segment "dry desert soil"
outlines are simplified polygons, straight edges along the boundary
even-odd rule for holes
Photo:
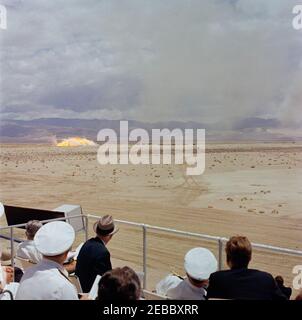
[[[302,144],[296,143],[250,143],[208,144],[206,150],[206,168],[204,174],[190,178],[185,173],[185,165],[100,165],[97,161],[97,147],[59,147],[48,145],[2,144],[0,154],[1,178],[0,201],[5,204],[37,208],[52,209],[62,204],[81,204],[84,213],[97,215],[112,214],[114,218],[192,232],[224,237],[239,234],[248,236],[252,242],[265,244],[298,250],[302,250]],[[217,243],[196,238],[182,236],[149,230],[147,234],[148,272],[148,286],[151,290],[163,276],[172,271],[183,274],[183,257],[186,251],[195,246],[207,246],[217,255]],[[114,237],[109,245],[114,265],[131,265],[137,270],[142,270],[142,229],[121,224],[119,233]],[[292,270],[295,265],[302,264],[302,257],[273,253],[258,249],[254,251],[251,267],[259,268],[275,275],[282,274],[290,287],[294,277]],[[77,243],[83,240],[83,235],[78,235]],[[5,218],[0,223],[5,226]],[[90,225],[90,235],[94,234]]]

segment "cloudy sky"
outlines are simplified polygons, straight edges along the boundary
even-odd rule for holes
[[[292,7],[301,0],[100,0],[0,0],[8,9],[8,27],[6,31],[0,30],[1,114],[2,119],[32,119],[41,117],[131,119],[147,121],[170,120],[192,120],[204,123],[217,123],[227,128],[249,117],[275,118],[282,126],[296,128],[302,124],[302,32],[292,29]]]

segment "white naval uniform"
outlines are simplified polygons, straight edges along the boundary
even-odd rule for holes
[[[165,295],[171,299],[178,300],[205,300],[206,294],[206,290],[203,288],[199,288],[195,286],[190,282],[188,278],[186,278],[183,280],[178,277],[171,274],[159,282],[156,288],[158,294]]]
[[[76,289],[73,285],[65,276],[69,277],[67,271],[59,264],[53,261],[43,258],[43,260],[35,266],[31,268],[27,269],[21,280],[16,296],[16,300],[78,300],[78,297]]]
[[[43,257],[42,255],[37,249],[33,240],[26,240],[18,245],[17,251],[16,253],[17,257],[19,257],[25,259],[29,259],[31,262],[36,263],[40,262],[41,261]]]

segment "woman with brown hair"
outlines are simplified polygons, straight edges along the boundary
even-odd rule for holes
[[[122,268],[116,268],[112,270],[105,273],[99,281],[98,296],[97,300],[99,300],[102,302],[109,302],[116,301],[114,302],[124,301],[139,300],[141,295],[141,287],[139,278],[137,274],[129,267],[126,266]]]

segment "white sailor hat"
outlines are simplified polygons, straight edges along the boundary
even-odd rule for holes
[[[34,242],[37,249],[42,255],[47,256],[54,256],[59,255],[67,251],[71,248],[73,243],[75,239],[75,232],[72,226],[66,222],[60,221],[53,221],[55,222],[50,222],[42,226],[37,232],[34,238]]]
[[[192,278],[196,280],[207,280],[213,272],[217,271],[217,261],[215,257],[212,252],[205,248],[198,247],[193,249],[189,250],[185,256],[184,267],[188,275]]]

